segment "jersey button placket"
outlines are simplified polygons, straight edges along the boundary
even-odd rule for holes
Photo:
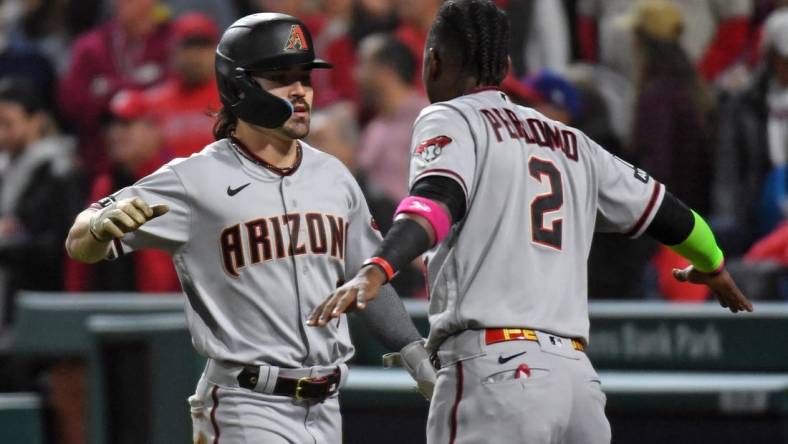
[[[295,255],[290,257],[292,263],[296,296],[296,302],[299,308],[299,318],[304,320],[309,311],[304,307],[300,292],[303,287],[303,283],[305,273],[300,273],[298,269],[304,270],[299,266],[303,259]],[[280,188],[282,206],[285,214],[294,213],[294,208],[290,206],[295,200],[292,196],[296,195],[296,191],[291,187],[292,183],[291,178],[283,177]],[[307,359],[311,353],[309,339],[309,334],[305,329],[304,325],[300,325],[300,329],[302,338],[306,347],[306,354],[303,358]],[[285,223],[285,230],[286,244],[291,246],[289,248],[295,249],[297,241],[291,237],[291,226]],[[301,230],[299,229],[298,237],[301,237]]]

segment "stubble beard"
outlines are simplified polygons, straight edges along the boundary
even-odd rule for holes
[[[301,139],[305,137],[309,134],[310,126],[310,119],[311,115],[307,115],[306,117],[292,117],[282,126],[281,130],[284,135],[291,139]]]

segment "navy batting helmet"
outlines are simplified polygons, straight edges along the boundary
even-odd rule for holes
[[[295,17],[277,13],[259,13],[246,16],[233,23],[223,34],[217,47],[215,63],[218,88],[222,104],[237,117],[252,124],[269,128],[278,128],[292,115],[292,104],[263,90],[251,77],[251,73],[258,71],[269,71],[290,69],[295,67],[314,68],[331,68],[330,64],[315,57],[311,35],[305,25]]]

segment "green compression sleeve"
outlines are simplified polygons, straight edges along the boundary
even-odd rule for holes
[[[724,259],[723,253],[717,244],[713,234],[710,228],[704,219],[693,210],[694,225],[690,234],[685,240],[678,244],[668,247],[691,262],[694,267],[699,271],[706,273],[711,273],[717,271],[723,265]]]

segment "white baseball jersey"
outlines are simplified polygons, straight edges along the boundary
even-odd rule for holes
[[[505,94],[496,89],[483,90],[424,108],[414,125],[410,187],[422,178],[436,175],[450,177],[460,184],[467,198],[466,216],[443,242],[426,256],[431,299],[429,310],[431,330],[427,348],[434,350],[446,337],[461,330],[491,327],[526,327],[568,337],[588,339],[589,323],[587,305],[587,259],[594,231],[618,231],[636,237],[648,227],[664,195],[664,187],[642,171],[610,154],[577,130],[548,119],[534,110],[513,104]]]
[[[196,350],[208,358],[245,364],[297,367],[338,364],[350,358],[353,352],[345,318],[324,328],[308,328],[305,323],[306,317],[338,284],[356,273],[363,260],[371,255],[381,239],[360,189],[350,172],[336,159],[302,143],[300,162],[288,172],[276,171],[266,167],[240,144],[223,139],[186,159],[176,159],[130,187],[118,191],[111,197],[118,199],[139,196],[151,205],[166,204],[171,208],[168,213],[150,221],[113,244],[112,256],[143,248],[160,248],[172,255],[183,290],[187,297],[186,310],[188,324]]]

